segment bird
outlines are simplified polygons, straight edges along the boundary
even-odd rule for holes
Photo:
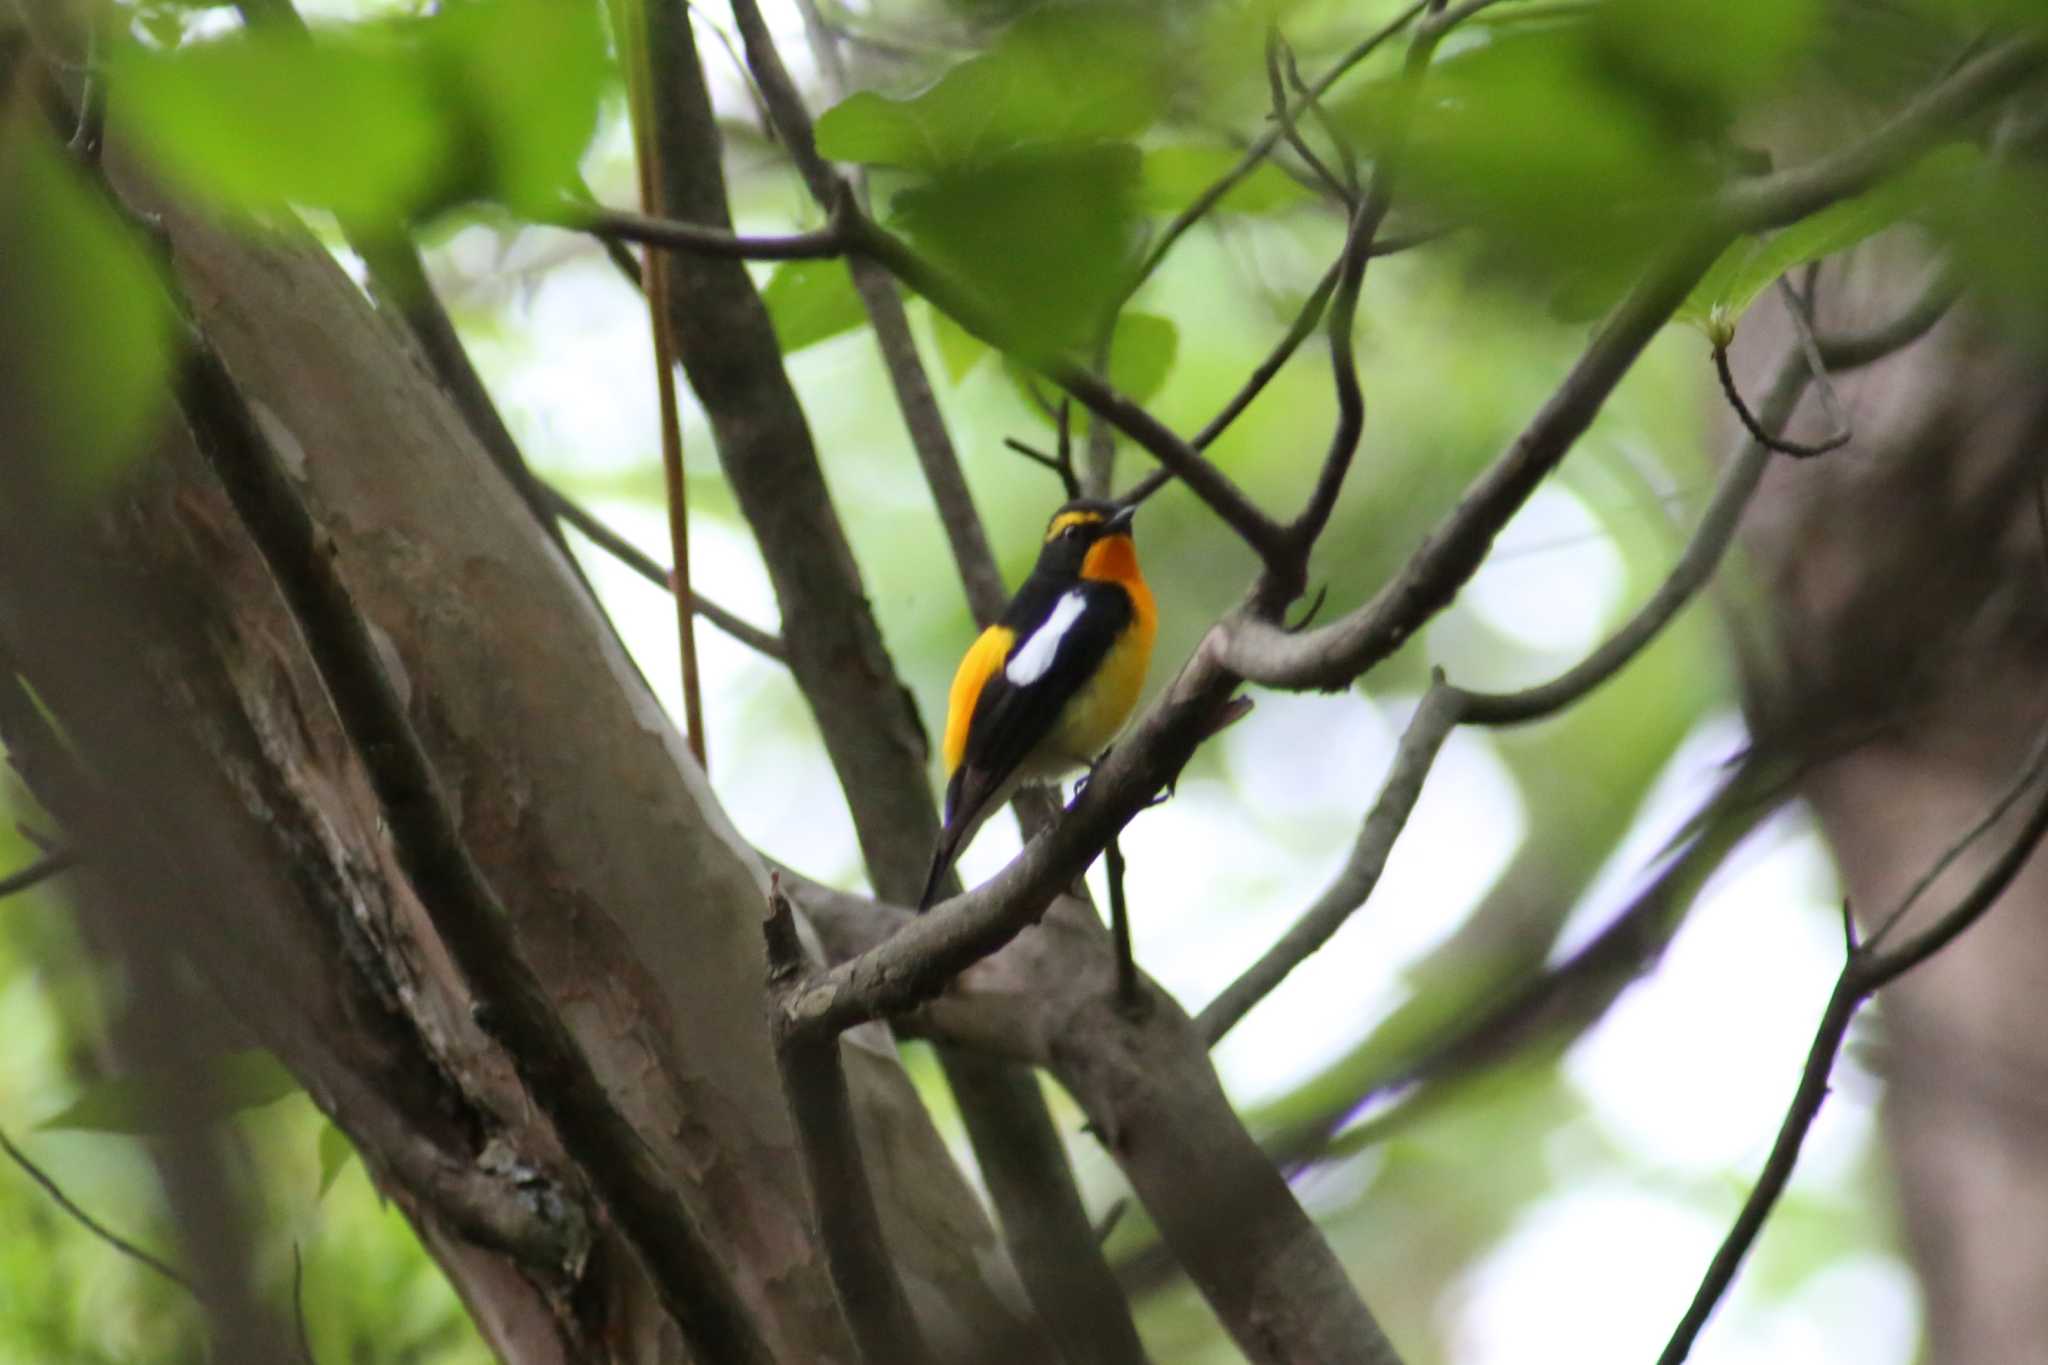
[[[1083,498],[1060,505],[1049,520],[1035,566],[997,620],[985,629],[966,652],[951,683],[942,752],[947,779],[943,821],[919,909],[931,906],[942,878],[983,821],[1024,784],[1053,782],[1079,769],[1090,768],[1122,728],[1142,691],[1157,630],[1156,601],[1139,568],[1131,525],[1136,506]]]

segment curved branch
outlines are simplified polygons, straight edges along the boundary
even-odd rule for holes
[[[1462,718],[1463,694],[1443,681],[1441,671],[1409,722],[1376,803],[1364,821],[1350,855],[1332,883],[1269,950],[1218,995],[1198,1016],[1194,1026],[1211,1048],[1294,969],[1325,944],[1371,894],[1414,807],[1444,741]]]
[[[1556,468],[1644,347],[1667,320],[1728,239],[1726,232],[1710,228],[1693,232],[1657,264],[1617,306],[1568,375],[1506,452],[1476,480],[1391,582],[1363,606],[1328,626],[1296,634],[1240,611],[1224,625],[1223,662],[1247,680],[1285,688],[1336,690],[1399,648],[1412,633],[1446,605],[1482,563],[1496,535],[1538,485]]]
[[[1800,443],[1772,434],[1768,427],[1779,422],[1767,423],[1751,411],[1741,396],[1729,362],[1727,347],[1717,344],[1713,349],[1713,359],[1723,392],[1738,420],[1760,449],[1797,458],[1817,457],[1843,447],[1853,438],[1853,430],[1845,423],[1833,434],[1818,443]]]

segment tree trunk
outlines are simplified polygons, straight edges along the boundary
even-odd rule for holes
[[[318,246],[298,234],[232,235],[145,195],[164,216],[184,289],[305,499],[358,608],[369,621],[475,857],[513,918],[521,951],[735,1282],[778,1358],[806,1362],[856,1359],[817,1249],[763,1017],[765,869],[731,827],[683,745],[568,565],[486,457],[401,331],[376,311]],[[156,447],[88,527],[61,515],[50,469],[21,468],[0,555],[0,640],[75,741],[94,781],[37,788],[97,842],[124,917],[163,917],[175,941],[255,1040],[276,1053],[355,1143],[380,1187],[409,1214],[499,1355],[510,1361],[684,1359],[650,1286],[472,1009],[469,994],[394,860],[380,811],[290,616],[251,542],[169,405]],[[938,1350],[973,1359],[975,1342],[1030,1340],[1001,1246],[899,1067],[886,1033],[870,1028],[843,1044],[857,1112],[892,1251]],[[15,708],[9,747],[31,753],[36,714]],[[0,410],[29,415],[37,398],[0,382]],[[17,430],[0,433],[10,451],[35,450]]]
[[[1762,743],[1794,744],[1816,763],[1803,787],[1842,871],[1847,896],[1869,931],[2010,784],[2048,713],[2048,551],[2040,490],[2048,398],[2039,363],[1977,317],[1959,312],[1916,346],[1840,384],[1857,436],[1848,447],[1818,460],[1775,462],[1745,529],[1759,592],[1759,616],[1737,618],[1766,642],[1746,659],[1752,722]],[[1969,1365],[2033,1358],[2048,1337],[2048,1014],[2039,987],[2048,977],[2048,867],[2037,857],[1983,923],[1884,993],[1877,1009],[1887,1085],[1884,1118],[1901,1191],[1907,1239],[1927,1294],[1930,1360]],[[1822,278],[1823,326],[1841,331],[1883,322],[1908,305],[1925,264],[1906,252],[1866,254],[1856,270]],[[1775,306],[1744,325],[1738,369],[1751,393],[1790,343],[1790,327]],[[1939,912],[2001,846],[2003,826],[1977,842],[1919,903],[1916,920]]]

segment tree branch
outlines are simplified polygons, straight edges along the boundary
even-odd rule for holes
[[[1729,237],[1720,231],[1693,231],[1655,265],[1616,308],[1559,387],[1505,453],[1469,487],[1455,509],[1435,527],[1394,578],[1364,606],[1325,627],[1296,634],[1240,611],[1223,626],[1223,661],[1245,679],[1279,687],[1336,690],[1396,650],[1415,630],[1444,607],[1482,563],[1496,535],[1543,479],[1556,468],[1647,343],[1663,325]]]
[[[1127,1305],[1090,1231],[1077,1184],[1035,1076],[1023,1069],[967,1055],[942,1044],[937,1056],[968,1124],[971,1143],[991,1189],[1008,1193],[997,1201],[1001,1226],[1013,1260],[1048,1329],[1077,1365],[1131,1365],[1145,1356]],[[914,342],[894,279],[877,261],[859,254],[851,262],[854,284],[866,308],[974,617],[984,626],[1000,615],[1008,595]],[[854,190],[817,153],[809,117],[754,0],[735,0],[733,9],[754,75],[777,130],[816,198],[835,214],[858,212]],[[913,783],[903,799],[930,805],[919,774]],[[837,66],[828,37],[819,62],[829,73]],[[930,838],[920,826],[904,835]],[[884,890],[902,890],[878,875]]]
[[[1839,200],[1863,192],[1933,146],[1973,115],[2035,75],[2048,61],[2048,39],[2029,37],[2010,40],[1984,52],[1928,89],[1869,134],[1834,153],[1798,167],[1738,183],[1723,191],[1710,206],[1711,215],[1737,233],[1754,233],[1791,223]]]
[[[844,225],[834,220],[821,229],[773,237],[740,236],[729,230],[614,208],[572,205],[548,224],[568,230],[582,232],[607,241],[628,242],[720,259],[773,261],[827,259],[845,255],[849,247]]]
[[[71,1199],[55,1181],[20,1150],[4,1131],[0,1129],[0,1149],[67,1214],[96,1238],[188,1292],[197,1295],[197,1288],[186,1276],[166,1262],[112,1231],[95,1219]]]
[[[1712,575],[1730,544],[1743,512],[1761,480],[1772,450],[1750,430],[1749,437],[1726,465],[1708,507],[1672,571],[1634,616],[1583,660],[1550,682],[1512,693],[1465,692],[1464,722],[1478,725],[1514,725],[1552,715],[1570,705],[1619,672],[1666,627]],[[1876,362],[1917,340],[1945,314],[1957,295],[1944,275],[1895,321],[1865,333],[1815,339],[1814,352],[1824,363],[1842,372]],[[1759,419],[1764,427],[1783,428],[1817,372],[1803,344],[1784,355]]]
[[[1828,1078],[1857,1008],[1872,995],[1946,947],[1991,909],[2028,861],[2048,829],[2048,730],[2043,731],[2022,767],[2016,788],[2038,785],[2041,789],[2015,837],[1963,896],[1931,926],[1888,953],[1869,943],[1851,949],[1828,999],[1793,1097],[1758,1181],[1714,1257],[1694,1297],[1659,1358],[1659,1365],[1679,1365],[1685,1358],[1789,1182],[1803,1143],[1828,1094]],[[1981,820],[1938,863],[1943,866],[1983,832]],[[1906,909],[1904,904],[1886,920],[1887,927]],[[1994,803],[1994,813],[2008,803]]]
[[[0,899],[26,891],[78,865],[79,859],[73,850],[61,847],[43,854],[19,871],[0,878]]]
[[[556,513],[595,544],[648,581],[668,592],[675,591],[671,572],[551,484],[542,483],[542,489]],[[776,634],[755,626],[693,590],[690,608],[726,634],[777,662],[787,663],[786,647]]]
[[[1446,738],[1462,719],[1463,693],[1443,681],[1441,671],[1419,704],[1401,740],[1378,799],[1363,824],[1347,860],[1332,883],[1273,946],[1216,997],[1194,1020],[1197,1031],[1211,1048],[1294,969],[1324,945],[1371,894],[1418,799],[1427,776]]]
[[[867,1365],[933,1365],[934,1360],[915,1319],[881,1232],[880,1221],[858,1140],[837,1037],[804,1037],[777,1029],[774,1051],[797,1137],[821,1243],[843,1315]],[[800,977],[804,962],[790,902],[772,873],[768,915],[763,924],[770,1005]]]

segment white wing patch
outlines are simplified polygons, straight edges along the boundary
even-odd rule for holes
[[[1082,613],[1087,601],[1079,590],[1073,590],[1062,596],[1044,621],[1017,649],[1007,664],[1004,675],[1013,686],[1029,686],[1045,675],[1050,668],[1065,636]]]

